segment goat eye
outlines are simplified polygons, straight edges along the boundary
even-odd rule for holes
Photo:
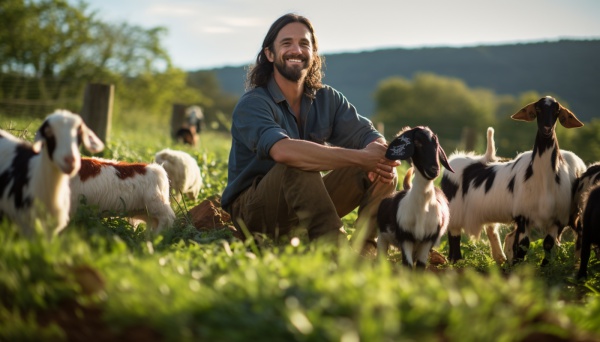
[[[53,136],[53,132],[51,127],[49,125],[44,128],[43,135],[47,138],[49,138]]]

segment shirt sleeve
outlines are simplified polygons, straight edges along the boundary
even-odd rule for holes
[[[365,147],[370,143],[379,138],[384,137],[374,127],[371,121],[358,113],[356,108],[349,102],[343,94],[333,88],[329,88],[331,100],[330,103],[332,106],[331,110],[335,113],[334,121],[331,139],[331,143],[335,145],[350,148],[360,149]]]
[[[237,140],[243,144],[246,148],[256,154],[259,159],[271,159],[269,152],[271,148],[277,141],[289,137],[287,133],[277,121],[277,109],[276,104],[260,96],[254,95],[242,96],[233,112],[233,122],[236,126],[232,128],[232,132]]]

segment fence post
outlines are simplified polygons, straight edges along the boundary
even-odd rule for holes
[[[171,125],[171,135],[174,140],[176,137],[177,132],[182,126],[185,120],[186,110],[187,106],[183,104],[173,104],[172,108]]]
[[[91,83],[86,86],[84,97],[83,107],[80,114],[87,126],[106,144],[110,135],[110,130],[114,91],[114,86],[111,84],[95,84]]]

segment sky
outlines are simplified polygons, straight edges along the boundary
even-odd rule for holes
[[[253,64],[264,38],[272,22],[285,13],[292,12],[308,17],[314,26],[321,54],[368,51],[389,48],[413,48],[447,46],[453,47],[546,41],[555,41],[561,39],[600,39],[600,0],[349,0],[305,0],[297,1],[275,0],[84,0],[102,21],[113,23],[127,23],[148,29],[159,26],[167,28],[168,32],[163,38],[163,44],[171,57],[174,65],[187,71]],[[68,0],[74,4],[79,0]]]

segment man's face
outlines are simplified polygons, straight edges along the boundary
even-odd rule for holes
[[[280,73],[284,78],[290,81],[295,82],[303,80],[307,73],[313,62],[313,52],[312,37],[308,28],[304,24],[294,22],[283,27],[279,32],[274,43],[274,50],[272,53],[268,48],[264,49],[268,60],[274,63],[276,72]]]

